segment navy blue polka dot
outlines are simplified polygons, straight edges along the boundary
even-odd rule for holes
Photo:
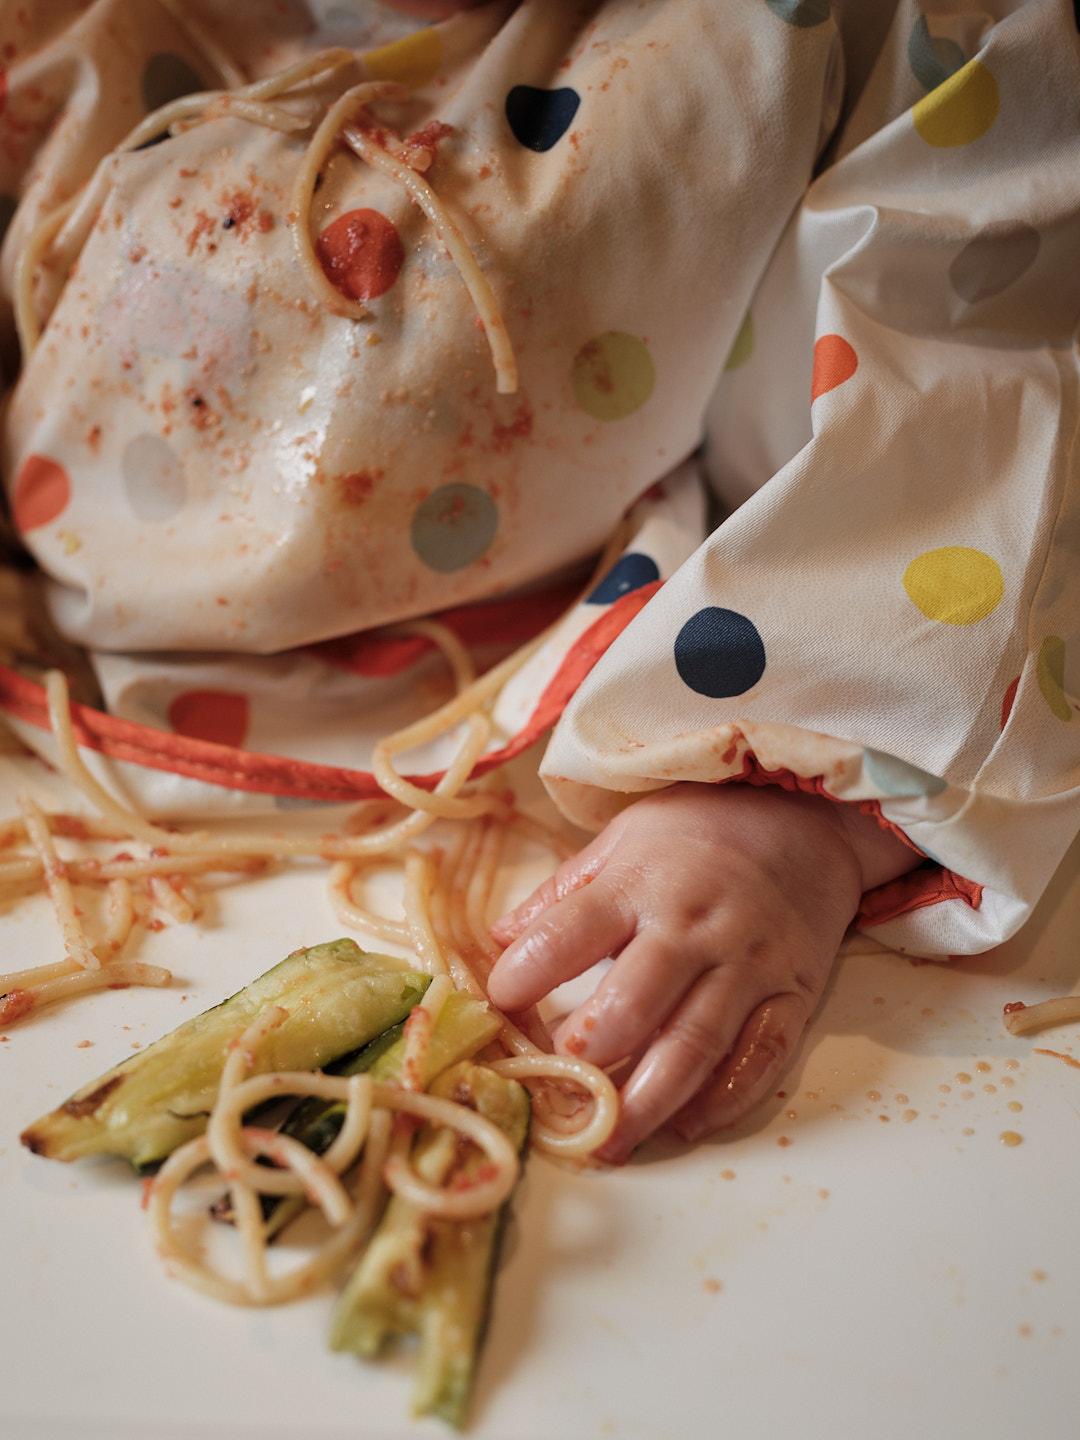
[[[18,201],[13,195],[0,193],[0,241],[4,237],[17,209]]]
[[[656,581],[660,578],[658,567],[650,556],[636,552],[632,552],[623,556],[599,583],[587,598],[585,604],[608,605],[630,592]]]
[[[143,70],[141,87],[143,100],[148,112],[152,112],[169,103],[188,94],[204,90],[206,86],[201,76],[183,57],[171,52],[159,52],[149,57]]]
[[[754,624],[745,616],[722,607],[704,607],[684,624],[675,641],[674,656],[678,673],[686,685],[698,693],[714,699],[744,694],[758,682],[766,668],[766,656],[763,642]]]
[[[505,105],[507,121],[516,139],[525,147],[540,152],[550,150],[568,130],[580,106],[580,96],[570,87],[548,90],[526,85],[516,85],[508,93]]]

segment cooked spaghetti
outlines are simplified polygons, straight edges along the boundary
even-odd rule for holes
[[[1003,1023],[1011,1035],[1024,1035],[1055,1025],[1080,1022],[1080,996],[1064,996],[1031,1005],[1015,1002],[1004,1007]]]
[[[442,649],[459,692],[439,710],[380,742],[374,773],[390,797],[409,812],[395,821],[377,813],[369,830],[305,838],[262,832],[222,835],[176,831],[151,823],[120,804],[91,775],[77,749],[65,676],[53,671],[45,679],[50,718],[62,770],[102,815],[98,821],[47,815],[29,798],[22,799],[22,818],[0,827],[0,849],[30,843],[33,854],[7,859],[0,881],[43,884],[54,906],[66,959],[0,977],[0,1017],[8,1024],[53,1001],[112,984],[169,984],[168,970],[122,962],[121,951],[147,907],[156,907],[177,923],[191,923],[200,909],[196,878],[217,872],[249,874],[269,861],[312,856],[330,860],[330,900],[341,920],[408,946],[422,969],[438,978],[426,1008],[429,1013],[450,984],[487,1002],[485,980],[498,952],[487,929],[486,913],[507,830],[519,826],[563,855],[566,848],[545,828],[516,814],[510,799],[490,775],[470,788],[467,782],[492,732],[487,708],[503,683],[544,638],[539,638],[477,679],[466,650],[436,622],[422,621],[415,627]],[[513,1020],[500,1016],[500,1039],[515,1068],[540,1100],[532,1130],[532,1144],[555,1155],[584,1158],[603,1143],[617,1119],[617,1094],[610,1080],[593,1066],[550,1054],[550,1042],[539,1016],[532,1012]],[[426,790],[395,772],[390,759],[456,728],[465,730],[460,748],[433,791]],[[404,878],[403,919],[378,917],[356,905],[351,888],[364,868],[375,862],[399,864]],[[110,843],[140,841],[151,853],[137,858],[124,851],[103,858],[63,860],[53,843],[56,835]],[[109,921],[96,946],[88,938],[71,884],[105,886]],[[418,849],[412,842],[438,819],[455,833],[445,849]],[[580,1096],[569,1120],[552,1101],[552,1089],[563,1095],[568,1084]],[[413,1053],[409,1069],[419,1074],[423,1061]]]
[[[290,219],[299,261],[311,289],[328,310],[347,319],[360,320],[368,315],[367,307],[332,285],[319,260],[312,233],[313,199],[319,175],[335,146],[343,144],[370,166],[394,179],[426,217],[454,263],[474,305],[492,356],[498,394],[513,394],[518,388],[516,361],[497,300],[470,247],[431,185],[418,172],[430,166],[430,147],[410,144],[373,120],[366,106],[380,100],[400,98],[408,93],[402,84],[367,80],[346,90],[315,124],[322,102],[312,87],[337,72],[360,63],[352,51],[339,48],[322,51],[266,79],[249,84],[236,84],[242,78],[215,42],[185,19],[182,23],[231,88],[189,94],[170,102],[143,119],[111,153],[129,153],[155,140],[226,115],[288,134],[300,134],[315,126],[294,182]],[[39,271],[51,261],[66,275],[104,203],[109,172],[103,163],[85,188],[43,215],[16,260],[13,302],[15,323],[24,359],[31,354],[43,332],[34,290]],[[302,112],[271,103],[281,98],[307,101]],[[179,7],[168,6],[179,22]]]

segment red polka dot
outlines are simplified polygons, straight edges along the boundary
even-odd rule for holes
[[[212,690],[194,690],[179,694],[168,707],[168,721],[174,732],[195,739],[210,741],[238,748],[245,742],[249,720],[249,700],[244,694]]]
[[[812,401],[842,384],[854,375],[858,364],[856,352],[849,342],[839,335],[829,334],[819,338],[814,347],[814,356],[812,386]]]
[[[1007,688],[1004,694],[1001,710],[1000,725],[1003,731],[1011,713],[1021,676],[1017,675]]]
[[[12,504],[13,519],[18,529],[23,532],[49,524],[60,516],[70,502],[71,488],[69,477],[65,469],[56,462],[44,456],[32,454],[23,463],[16,480]]]
[[[325,274],[332,284],[350,299],[367,300],[383,295],[395,283],[404,261],[404,247],[395,226],[379,212],[369,209],[357,209],[340,216],[323,230],[316,240],[316,249]]]

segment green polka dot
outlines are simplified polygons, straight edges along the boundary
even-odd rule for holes
[[[143,100],[148,112],[152,112],[185,95],[204,90],[208,87],[200,75],[183,57],[171,52],[160,52],[151,56],[144,67],[141,86]]]
[[[932,797],[939,794],[947,788],[947,782],[942,778],[889,754],[866,747],[863,752],[863,764],[870,782],[883,794],[891,797],[914,796]]]
[[[579,350],[573,362],[571,380],[575,401],[581,410],[600,421],[613,421],[626,417],[641,408],[650,397],[655,384],[655,371],[649,351],[641,339],[622,332],[608,332],[590,341]]]
[[[724,366],[724,371],[732,371],[747,363],[753,354],[754,346],[754,330],[752,312],[748,310],[733,341]]]
[[[959,147],[976,141],[988,131],[996,118],[1000,98],[996,79],[989,69],[977,60],[972,60],[947,79],[913,107],[912,116],[916,131],[926,143],[936,148]]]
[[[831,11],[830,0],[766,0],[766,5],[771,12],[786,23],[799,28],[811,28],[827,21],[830,17]]]
[[[488,492],[468,484],[451,484],[439,488],[423,500],[414,513],[411,525],[411,540],[415,553],[426,566],[441,573],[450,573],[466,568],[484,555],[494,540],[498,527],[498,510]]]
[[[1066,648],[1064,640],[1056,636],[1046,636],[1042,642],[1037,663],[1037,677],[1040,690],[1050,709],[1057,718],[1065,722],[1071,721],[1074,712],[1064,691]]]
[[[951,546],[926,552],[914,559],[905,570],[902,583],[909,598],[929,620],[961,626],[976,623],[991,614],[1003,598],[1004,584],[1000,568],[993,558],[981,551],[967,547]]]

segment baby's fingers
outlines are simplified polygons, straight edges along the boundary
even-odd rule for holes
[[[730,1044],[730,1010],[732,999],[730,982],[722,970],[712,969],[703,974],[668,1020],[623,1089],[620,1119],[611,1138],[597,1154],[597,1158],[614,1164],[623,1161],[637,1145],[655,1131],[692,1098],[712,1074]]]
[[[501,944],[508,945],[520,935],[541,915],[564,898],[592,881],[601,870],[607,858],[607,846],[595,841],[564,862],[516,908],[490,925],[491,934]]]
[[[619,889],[598,880],[544,908],[537,919],[506,949],[493,968],[489,978],[489,993],[493,1002],[502,1009],[517,1011],[536,1003],[556,987],[590,969],[595,963],[621,950],[634,933],[637,918]]]
[[[712,1080],[682,1109],[675,1119],[675,1127],[684,1140],[695,1141],[739,1120],[765,1097],[787,1067],[804,1028],[809,1008],[802,997],[789,993],[775,996],[759,1005],[747,1019],[730,1053]]]

